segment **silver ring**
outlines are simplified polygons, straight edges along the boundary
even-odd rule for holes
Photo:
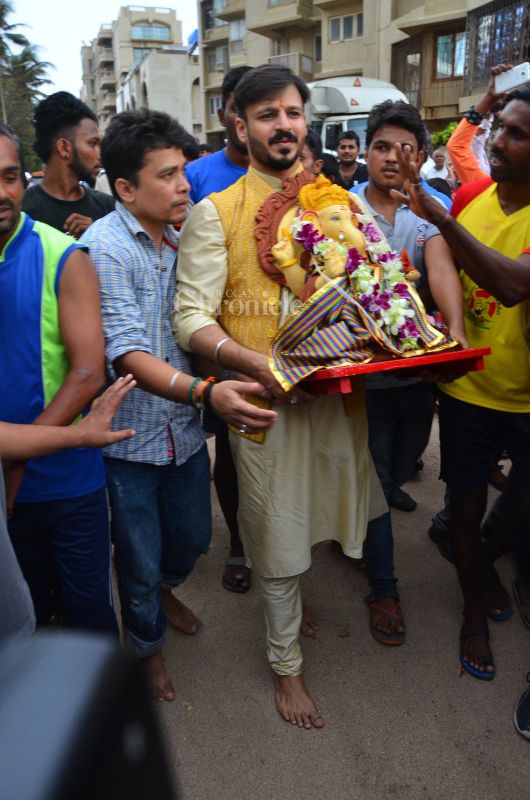
[[[293,405],[298,403],[298,398],[294,395],[289,398],[289,404],[293,404]]]
[[[239,432],[243,434],[247,433],[248,431],[248,427],[246,424],[242,424],[239,429]]]

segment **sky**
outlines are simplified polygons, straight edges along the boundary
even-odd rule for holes
[[[15,11],[8,21],[12,24],[16,23],[25,24],[26,28],[21,30],[32,43],[39,46],[39,56],[42,61],[48,61],[54,64],[56,69],[49,69],[49,75],[53,83],[42,89],[46,93],[62,90],[69,91],[77,96],[81,86],[81,68],[80,49],[83,43],[88,43],[96,36],[101,24],[111,22],[118,17],[120,6],[143,4],[116,0],[11,0]],[[151,1],[144,5],[176,9],[177,18],[182,22],[183,42],[186,44],[188,35],[197,27],[196,8],[195,0],[172,0],[158,4]]]

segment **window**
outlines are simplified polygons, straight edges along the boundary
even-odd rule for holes
[[[164,25],[132,25],[131,40],[171,41],[170,28]]]
[[[221,95],[214,95],[209,98],[209,110],[210,116],[216,116],[218,111],[222,105],[222,99]]]
[[[468,12],[466,23],[466,29],[468,40],[468,58],[465,71],[464,94],[472,94],[482,92],[489,79],[491,67],[501,63],[517,64],[527,60],[530,49],[530,8],[527,0],[497,0]]]
[[[329,19],[329,42],[331,43],[351,40],[354,38],[359,38],[363,36],[363,14],[360,12],[356,14],[339,17],[333,17]]]
[[[246,25],[244,17],[230,21],[230,50],[232,54],[235,54],[243,52],[244,44],[243,40],[246,33]]]
[[[229,67],[228,56],[228,47],[223,45],[221,46],[217,46],[213,51],[208,53],[208,71],[211,72],[219,71],[223,72],[227,71]]]
[[[460,32],[458,33],[444,34],[436,37],[436,56],[435,79],[455,79],[464,77],[466,44],[466,32]]]
[[[316,35],[314,42],[314,56],[315,62],[322,62],[322,35]]]

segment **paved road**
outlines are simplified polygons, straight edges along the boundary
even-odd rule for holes
[[[202,628],[196,638],[170,632],[165,653],[177,688],[177,701],[160,709],[171,758],[179,776],[182,800],[403,800],[512,800],[530,797],[530,744],[517,736],[512,723],[513,704],[524,689],[526,672],[530,667],[530,636],[516,614],[505,624],[489,623],[498,674],[490,685],[459,674],[458,641],[461,606],[454,569],[439,554],[426,535],[432,513],[441,502],[442,486],[437,479],[436,433],[425,457],[425,470],[407,487],[420,504],[412,515],[393,511],[397,569],[408,628],[406,645],[395,649],[381,647],[370,637],[363,599],[367,586],[328,542],[316,547],[312,569],[304,578],[304,598],[320,612],[319,639],[303,642],[307,683],[327,722],[325,730],[305,732],[281,721],[273,705],[272,686],[263,646],[263,623],[256,590],[242,596],[226,592],[219,582],[227,551],[225,526],[216,503],[213,546],[179,594],[202,618]],[[501,574],[509,581],[512,567],[507,558],[500,565]]]

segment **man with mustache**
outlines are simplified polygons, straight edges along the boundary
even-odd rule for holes
[[[230,70],[224,77],[221,91],[222,105],[218,112],[219,122],[226,128],[226,147],[207,158],[195,160],[186,166],[186,177],[190,185],[190,199],[195,204],[214,191],[223,191],[246,174],[249,162],[247,147],[238,138],[234,124],[237,116],[234,104],[234,92],[238,82],[252,67],[242,66]],[[227,425],[211,412],[205,412],[203,416],[204,429],[209,433],[215,434],[215,459],[213,471],[214,482],[219,501],[225,520],[230,532],[230,552],[225,564],[221,582],[225,589],[238,593],[246,593],[251,587],[251,573],[246,564],[237,522],[238,500],[237,475],[230,450]],[[200,370],[200,361],[194,365]]]
[[[0,248],[3,256],[0,274],[0,374],[3,380],[0,395],[0,420],[20,424],[67,426],[77,419],[104,384],[104,352],[97,278],[85,248],[57,230],[20,213],[24,190],[18,138],[4,125],[0,129]],[[110,587],[110,542],[105,477],[101,451],[78,448],[72,451],[4,464],[9,531],[17,557],[31,592],[38,624],[46,624],[57,609],[53,599],[59,597],[61,615],[67,626],[103,632],[118,637]],[[56,572],[58,577],[55,598],[49,592]]]
[[[251,384],[227,380],[215,385],[191,376],[188,359],[172,338],[170,317],[175,290],[175,275],[179,239],[174,227],[186,218],[189,186],[185,176],[184,149],[192,137],[169,115],[144,109],[118,114],[111,122],[102,141],[102,158],[116,202],[116,210],[93,224],[82,239],[89,247],[99,278],[107,363],[110,373],[133,374],[140,388],[125,400],[115,419],[119,426],[135,428],[136,438],[105,448],[105,462],[112,513],[112,526],[123,620],[127,644],[142,662],[153,699],[173,701],[176,693],[162,655],[167,622],[188,635],[196,634],[200,621],[172,592],[191,572],[199,556],[208,550],[211,533],[209,461],[198,410],[210,409],[229,422],[259,432],[274,422],[275,412],[254,407],[241,396],[264,390],[256,380]]]
[[[87,106],[68,92],[61,91],[48,96],[37,105],[34,116],[35,136],[34,149],[46,166],[43,182],[28,189],[23,200],[23,210],[33,218],[65,232],[78,239],[93,221],[102,217],[114,209],[114,198],[93,188],[100,169],[100,139],[95,115]]]
[[[527,523],[530,513],[530,354],[525,340],[530,292],[530,86],[507,95],[499,119],[500,125],[491,145],[491,176],[462,187],[455,198],[451,215],[438,208],[418,184],[418,169],[406,147],[401,158],[406,195],[399,193],[399,199],[438,227],[459,265],[464,298],[466,336],[471,346],[489,345],[492,350],[484,372],[472,372],[450,384],[440,385],[440,426],[442,475],[450,491],[451,528],[456,564],[464,599],[463,622],[460,637],[460,658],[463,669],[478,679],[491,680],[496,673],[489,643],[487,616],[500,621],[509,617],[512,605],[492,565],[496,557],[510,548],[506,540],[512,537],[520,583],[530,587],[530,559]],[[504,524],[495,536],[480,545],[480,527],[486,506],[489,464],[495,440],[502,437],[513,465],[503,490]]]
[[[392,189],[402,189],[403,180],[398,161],[396,145],[408,145],[417,163],[421,165],[427,143],[427,134],[418,110],[408,103],[387,101],[374,107],[369,116],[367,128],[367,161],[369,176],[368,183],[353,189],[375,220],[394,250],[400,254],[404,248],[412,264],[422,274],[415,286],[429,306],[431,293],[453,336],[461,341],[465,341],[463,324],[461,291],[451,252],[436,227],[415,214],[392,194]],[[416,501],[400,487],[412,476],[416,464],[429,440],[435,401],[433,386],[418,378],[405,380],[386,375],[371,375],[366,380],[371,453],[389,504],[402,511],[410,512],[416,508]]]
[[[249,173],[226,191],[207,197],[193,209],[182,235],[174,323],[180,345],[249,380],[259,380],[266,388],[259,405],[273,405],[278,416],[275,426],[263,436],[254,437],[245,425],[230,431],[230,442],[239,480],[239,525],[245,552],[261,594],[266,619],[268,658],[276,678],[276,706],[283,719],[302,728],[320,728],[325,724],[305,685],[299,636],[302,623],[300,576],[311,564],[311,546],[321,541],[335,538],[349,556],[360,557],[367,527],[380,539],[390,527],[389,512],[367,448],[367,425],[363,407],[346,417],[340,395],[331,395],[315,399],[299,387],[286,394],[268,367],[268,351],[281,323],[292,313],[294,295],[283,285],[283,275],[259,267],[254,230],[256,213],[269,196],[298,176],[305,181],[299,155],[308,133],[303,110],[309,94],[307,86],[289,68],[268,64],[250,70],[236,86],[237,133],[249,150]]]

